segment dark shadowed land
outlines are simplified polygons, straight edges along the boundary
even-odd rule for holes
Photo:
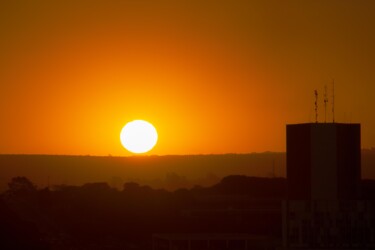
[[[111,187],[121,188],[123,183],[132,181],[155,188],[163,188],[169,190],[174,190],[180,188],[190,188],[196,185],[203,186],[210,186],[216,183],[225,176],[238,174],[242,175],[264,177],[285,177],[286,155],[282,153],[265,152],[267,153],[239,154],[212,155],[170,156],[119,157],[73,156],[25,155],[0,155],[0,191],[5,190],[10,179],[15,176],[26,176],[39,187],[43,187],[63,184],[68,185],[80,185],[91,182],[107,182]],[[375,149],[362,150],[362,179],[375,179]]]
[[[88,183],[81,186],[60,186],[53,189],[39,189],[25,177],[17,177],[12,179],[7,189],[0,197],[0,220],[4,223],[0,225],[0,249],[7,249],[151,249],[152,237],[155,233],[228,233],[243,233],[271,237],[277,239],[281,239],[281,200],[285,198],[286,182],[285,178],[264,178],[240,176],[228,176],[215,185],[206,188],[198,187],[191,189],[179,189],[173,192],[142,186],[136,183],[124,183],[120,190],[112,188],[106,183]]]
[[[179,189],[173,192],[154,189],[134,183],[125,183],[120,190],[112,188],[106,183],[88,183],[81,186],[61,186],[53,188],[37,189],[34,184],[24,177],[16,177],[11,180],[6,191],[0,195],[0,249],[6,249],[148,249],[152,249],[152,236],[156,234],[174,233],[181,234],[194,232],[196,234],[214,233],[221,234],[248,234],[254,237],[265,237],[275,242],[272,249],[280,245],[282,234],[282,202],[286,197],[286,178],[267,178],[238,176],[226,176],[217,184],[207,188],[197,187],[190,189]],[[375,180],[363,180],[361,184],[362,188],[362,198],[368,200],[375,200]]]

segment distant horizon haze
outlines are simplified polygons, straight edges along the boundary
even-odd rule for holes
[[[126,182],[136,182],[142,185],[149,185],[154,188],[176,189],[181,188],[190,188],[196,185],[206,186],[214,184],[224,177],[230,175],[240,175],[264,177],[285,177],[286,171],[286,153],[267,152],[265,153],[239,154],[209,155],[181,155],[153,156],[129,156],[125,157],[107,156],[91,156],[13,155],[0,155],[0,189],[5,189],[11,178],[18,176],[25,176],[41,187],[66,184],[67,185],[81,185],[85,183],[100,182],[106,182],[115,187],[120,188]],[[362,179],[375,179],[375,149],[362,150]]]

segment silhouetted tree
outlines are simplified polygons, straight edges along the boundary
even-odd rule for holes
[[[26,195],[35,194],[37,190],[36,186],[28,179],[27,178],[22,176],[23,177],[14,177],[8,184],[8,194],[13,195],[22,195],[20,196]]]

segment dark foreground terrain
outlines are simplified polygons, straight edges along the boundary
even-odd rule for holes
[[[0,249],[151,249],[151,238],[154,233],[245,233],[281,239],[281,203],[286,195],[286,180],[282,178],[266,178],[239,176],[229,176],[222,179],[218,184],[205,188],[197,186],[190,189],[179,189],[172,192],[159,189],[155,189],[132,182],[125,183],[120,190],[111,187],[106,183],[90,183],[79,186],[62,185],[49,188],[38,189],[31,181],[24,177],[16,177],[11,180],[6,191],[1,195],[0,204]],[[362,198],[375,200],[375,181],[369,180],[362,180]]]

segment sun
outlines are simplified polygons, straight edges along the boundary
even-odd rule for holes
[[[123,146],[130,152],[139,154],[141,153],[145,153],[151,150],[156,144],[158,139],[158,135],[156,130],[154,126],[150,123],[146,121],[142,120],[135,120],[126,124],[123,128],[120,135],[120,139]]]

